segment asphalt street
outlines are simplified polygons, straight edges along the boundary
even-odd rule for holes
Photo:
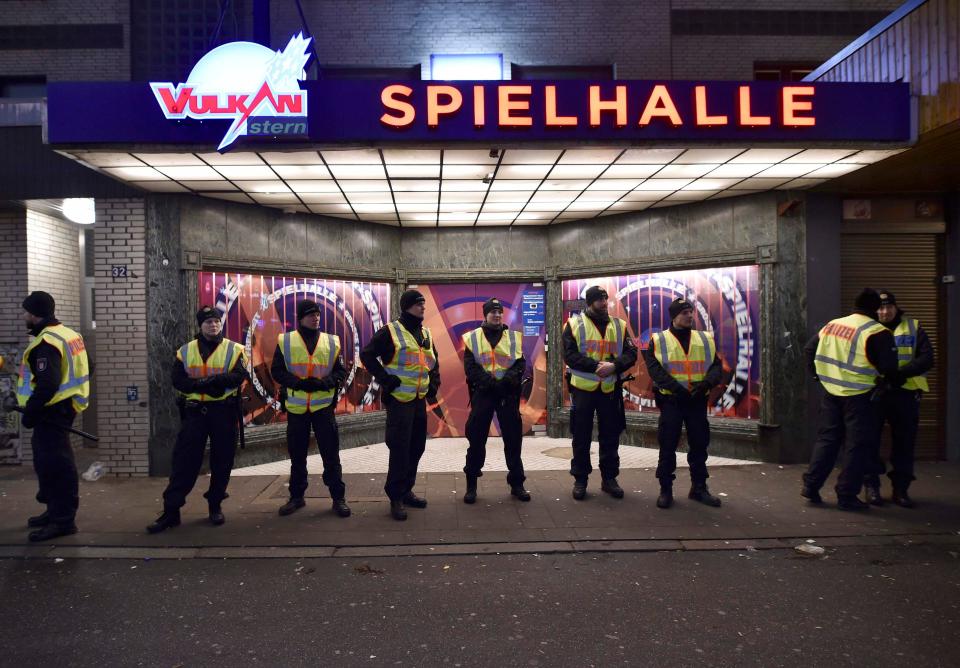
[[[960,666],[960,650],[956,630],[960,617],[960,560],[955,543],[899,547],[835,547],[822,558],[802,557],[790,549],[391,557],[363,559],[10,559],[0,561],[0,663],[7,666],[621,666]]]

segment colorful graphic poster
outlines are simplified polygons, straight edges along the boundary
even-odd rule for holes
[[[542,307],[545,289],[542,284],[513,283],[509,284],[452,284],[416,286],[426,297],[425,324],[433,334],[440,364],[441,386],[437,405],[428,415],[428,433],[435,437],[463,437],[469,410],[469,395],[463,367],[463,335],[481,325],[483,320],[482,305],[488,298],[497,297],[504,306],[504,321],[511,329],[523,332],[523,353],[527,364],[521,396],[521,411],[524,433],[529,433],[535,424],[544,424],[546,417],[546,371],[545,330],[543,317],[524,317],[524,305],[539,305],[527,308],[530,312]],[[498,421],[494,418],[490,434],[497,437],[500,433]]]
[[[296,327],[296,303],[302,299],[313,299],[322,309],[321,330],[340,336],[343,361],[349,375],[335,408],[338,414],[380,410],[379,393],[370,391],[372,376],[360,365],[359,352],[378,329],[389,321],[389,284],[379,283],[209,272],[200,272],[198,278],[198,299],[200,305],[213,305],[224,314],[224,336],[245,345],[253,383],[246,385],[244,407],[246,424],[262,425],[285,421],[279,402],[280,389],[272,380],[270,370],[279,335]]]
[[[600,284],[610,295],[610,314],[626,320],[631,336],[641,350],[646,348],[653,333],[668,329],[670,325],[668,306],[675,298],[684,297],[695,305],[695,327],[713,332],[724,370],[724,385],[714,389],[710,396],[711,415],[752,419],[759,418],[759,309],[758,266],[747,266],[596,278],[563,281],[564,318],[585,308],[583,298],[588,287]],[[640,354],[636,367],[628,373],[636,377],[623,385],[626,410],[656,411],[651,381]],[[564,389],[565,404],[570,405],[566,385]]]

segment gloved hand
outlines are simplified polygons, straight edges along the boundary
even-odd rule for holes
[[[31,429],[35,428],[38,423],[40,418],[39,414],[33,411],[23,412],[21,420],[21,425],[26,428]]]
[[[391,374],[388,374],[383,380],[380,384],[383,389],[385,393],[390,393],[400,387],[402,381],[399,377]]]
[[[907,378],[903,373],[898,370],[885,374],[884,378],[894,387],[901,387],[905,383]]]
[[[709,394],[711,388],[709,384],[705,381],[698,381],[692,385],[690,391],[690,395],[694,397],[705,396]]]
[[[328,376],[318,380],[318,391],[327,391],[332,390],[336,388],[337,384],[334,379]]]
[[[690,391],[685,386],[678,382],[674,381],[674,383],[664,388],[678,398],[689,399],[691,395]]]
[[[308,378],[304,379],[298,379],[298,380],[293,389],[305,392],[314,392],[323,389],[321,385],[321,379],[313,378]]]
[[[223,377],[219,375],[205,378],[207,382],[201,393],[217,398],[221,397],[225,394],[226,389]]]

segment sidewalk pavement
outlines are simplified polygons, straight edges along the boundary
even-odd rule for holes
[[[412,555],[629,551],[786,549],[811,539],[821,546],[905,545],[923,543],[960,544],[960,464],[920,463],[912,493],[918,505],[914,510],[889,505],[857,514],[836,509],[831,480],[824,489],[825,505],[812,507],[799,497],[803,467],[762,464],[717,466],[711,469],[710,489],[724,500],[722,508],[710,508],[685,498],[690,484],[686,469],[678,470],[675,507],[665,511],[654,507],[658,486],[651,468],[624,469],[619,479],[627,495],[619,501],[601,492],[598,471],[591,476],[587,500],[577,502],[571,496],[572,479],[566,471],[529,471],[526,484],[534,498],[527,504],[510,497],[503,472],[489,472],[481,478],[477,504],[464,505],[465,475],[454,472],[421,473],[415,491],[430,502],[426,510],[410,509],[406,523],[389,518],[383,473],[351,473],[344,475],[353,516],[345,519],[334,516],[319,474],[310,476],[306,507],[288,517],[278,517],[277,510],[287,497],[285,475],[236,475],[223,506],[228,522],[217,528],[208,524],[203,494],[208,478],[202,476],[183,510],[183,525],[157,535],[147,535],[143,528],[159,514],[166,479],[104,479],[91,483],[81,481],[80,533],[39,545],[27,542],[26,518],[43,510],[35,501],[36,482],[29,467],[0,467],[0,558],[174,558],[357,557]]]

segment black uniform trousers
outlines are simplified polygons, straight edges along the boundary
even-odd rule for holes
[[[922,393],[918,390],[907,390],[896,388],[885,393],[880,403],[879,430],[888,421],[891,427],[892,447],[890,460],[891,470],[888,474],[894,489],[905,491],[914,479],[914,454],[919,418],[919,403]],[[886,468],[878,450],[873,456],[864,481],[867,486],[879,486],[879,476],[885,472]],[[878,437],[877,443],[878,449],[880,441]]]
[[[342,478],[342,468],[339,453],[339,435],[335,415],[335,404],[321,410],[300,414],[287,413],[287,444],[291,462],[291,471],[289,483],[289,493],[291,498],[302,498],[308,485],[307,474],[307,455],[311,430],[315,436],[324,469],[322,480],[328,488],[332,499],[345,499],[345,485]]]
[[[879,403],[871,400],[872,392],[846,397],[836,396],[825,392],[821,401],[818,433],[807,472],[803,476],[804,486],[818,491],[828,478],[839,456],[841,460],[841,469],[835,488],[837,495],[841,497],[856,496],[860,491],[868,463],[876,454],[880,435]]]
[[[502,396],[496,392],[485,392],[475,391],[471,398],[471,410],[466,423],[465,433],[469,443],[464,470],[467,476],[481,477],[486,455],[486,446],[490,425],[496,414],[504,444],[504,454],[508,469],[507,482],[511,487],[522,485],[525,480],[525,476],[521,458],[522,438],[522,422],[519,410],[519,395]]]
[[[619,474],[620,459],[618,452],[620,434],[623,428],[621,409],[616,392],[605,393],[600,389],[588,392],[571,387],[572,406],[571,411],[571,424],[573,456],[570,473],[577,480],[585,483],[592,470],[590,455],[594,416],[597,415],[599,448],[599,468],[603,479],[616,478]]]
[[[237,407],[232,397],[225,400],[191,403],[184,409],[181,427],[173,450],[172,467],[169,483],[163,494],[165,510],[178,510],[185,504],[186,498],[196,483],[202,465],[206,442],[210,440],[210,465],[211,479],[209,489],[204,495],[211,508],[218,508],[223,500],[228,496],[226,492],[234,462],[238,429]]]
[[[36,497],[39,502],[46,505],[51,523],[67,525],[73,522],[79,505],[78,482],[78,474],[69,435],[62,427],[71,427],[76,414],[69,399],[44,408],[36,425],[33,430],[31,441],[34,469],[38,479],[38,492]]]
[[[677,395],[658,394],[657,403],[660,412],[658,422],[658,437],[659,451],[656,475],[662,487],[671,487],[675,478],[676,462],[676,452],[681,436],[682,428],[686,425],[687,437],[687,461],[693,486],[704,485],[709,476],[706,465],[710,435],[709,423],[707,419],[707,395],[685,397]]]
[[[389,452],[388,472],[384,490],[391,501],[400,500],[413,489],[416,479],[419,462],[425,450],[427,423],[425,399],[414,399],[408,402],[401,402],[391,396],[387,396],[383,399],[387,410],[385,439]]]

